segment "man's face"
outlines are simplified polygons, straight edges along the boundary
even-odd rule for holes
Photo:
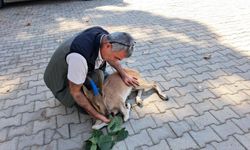
[[[127,55],[125,51],[124,50],[118,51],[112,51],[112,44],[108,43],[106,43],[103,48],[103,50],[101,50],[102,56],[104,60],[109,61],[119,61],[127,57],[125,56]]]

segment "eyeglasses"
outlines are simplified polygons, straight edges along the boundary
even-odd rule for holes
[[[112,43],[116,43],[121,45],[126,46],[130,49],[134,47],[134,44],[137,42],[134,42],[134,43],[130,45],[119,42],[115,41],[110,42],[112,45]]]

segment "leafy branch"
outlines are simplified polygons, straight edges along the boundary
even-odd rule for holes
[[[123,140],[128,137],[128,131],[124,128],[122,128],[122,123],[123,121],[121,116],[117,116],[113,117],[112,116],[110,117],[111,121],[108,125],[108,130],[107,134],[105,134],[100,130],[94,130],[92,133],[91,137],[86,141],[85,140],[86,144],[85,149],[88,150],[111,150],[112,148],[115,144],[116,143]]]

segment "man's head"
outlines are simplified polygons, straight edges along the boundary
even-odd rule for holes
[[[133,38],[130,34],[123,32],[115,32],[105,36],[103,44],[101,48],[101,52],[104,59],[105,60],[109,60],[113,61],[117,60],[121,60],[124,58],[130,57],[132,54],[134,47],[135,42]]]

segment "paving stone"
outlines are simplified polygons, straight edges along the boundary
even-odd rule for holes
[[[249,95],[248,95],[245,93],[241,91],[235,94],[229,94],[226,96],[235,102],[235,103],[239,104],[245,101],[250,100]]]
[[[233,122],[245,132],[249,132],[250,130],[250,116],[249,113],[246,117],[237,119],[232,119]]]
[[[170,150],[170,149],[166,141],[165,140],[161,140],[159,144],[148,147],[144,146],[143,148],[142,146],[142,150],[164,150],[162,149],[166,150]]]
[[[15,127],[11,127],[8,133],[8,139],[12,139],[14,137],[21,135],[28,135],[32,134],[32,131],[34,123],[32,122],[30,122],[24,125]]]
[[[28,112],[33,112],[34,110],[34,102],[31,102],[31,103],[24,105],[20,105],[14,106],[12,114],[12,116],[14,116],[21,113]]]
[[[191,105],[194,109],[194,110],[200,114],[202,114],[207,111],[212,110],[217,110],[217,108],[208,100],[206,100],[200,103],[195,104],[191,104]]]
[[[126,145],[124,141],[121,141],[117,143],[113,146],[112,150],[127,150]]]
[[[0,118],[0,123],[1,121],[0,128],[1,129],[2,129],[6,127],[13,126],[19,126],[21,123],[21,114],[11,117],[7,118]]]
[[[194,141],[189,134],[185,133],[182,137],[174,139],[168,138],[167,140],[171,149],[194,149],[198,148],[197,144]]]
[[[46,92],[43,92],[38,94],[32,95],[27,95],[25,103],[27,104],[34,101],[34,102],[38,101],[42,101],[46,100]]]
[[[169,110],[165,111],[167,112],[155,114],[151,114],[151,115],[153,118],[157,126],[157,127],[161,126],[165,123],[173,121],[174,122],[178,121],[177,120],[176,116]]]
[[[192,77],[194,77],[198,82],[202,82],[206,80],[213,79],[213,77],[212,76],[207,73],[209,72],[204,72],[200,74],[192,75]]]
[[[147,129],[149,135],[152,139],[153,143],[157,144],[158,143],[163,139],[171,138],[175,138],[176,136],[172,130],[169,126],[168,124],[164,124],[163,126],[159,128],[151,129],[152,128]]]
[[[187,77],[188,76],[193,77],[189,75],[193,75],[197,73],[191,68],[189,68],[185,70],[181,70],[177,71],[182,77]],[[179,80],[178,79],[178,81],[179,81]]]
[[[179,120],[183,120],[185,117],[192,116],[197,116],[198,115],[193,109],[190,105],[185,105],[185,107],[178,109],[172,109],[172,110],[175,115]]]
[[[232,110],[233,110],[239,115],[242,117],[244,117],[246,113],[247,114],[250,113],[250,109],[248,108],[250,108],[250,104],[246,103],[248,102],[244,102],[239,105],[237,105],[231,106]]]
[[[61,150],[77,149],[81,149],[83,145],[83,141],[81,140],[81,136],[79,135],[73,138],[65,139],[59,139],[58,142],[58,149]]]
[[[212,145],[208,144],[207,143],[206,147],[205,147],[200,150],[216,150]]]
[[[6,109],[1,109],[0,112],[0,118],[6,118],[10,117],[13,110],[13,107],[10,107]]]
[[[212,98],[216,98],[216,95],[212,93],[209,89],[205,89],[204,91],[194,92],[192,92],[192,95],[200,102],[202,102],[206,99]]]
[[[198,144],[201,147],[205,147],[207,143],[212,143],[210,142],[215,141],[219,142],[222,141],[220,137],[209,127],[204,128],[206,129],[197,132],[191,131],[190,130],[190,134]]]
[[[154,121],[151,116],[146,116],[137,120],[131,119],[130,120],[131,125],[135,132],[136,133],[140,132],[140,130],[147,128],[155,128],[156,126],[155,122]]]
[[[34,124],[33,133],[36,133],[41,130],[50,128],[51,129],[55,129],[56,127],[56,117],[49,117],[51,118],[46,118],[46,120],[39,121],[38,119],[38,121],[34,121]]]
[[[213,124],[219,125],[217,124],[219,124],[219,121],[214,118],[211,114],[212,113],[207,112],[206,111],[203,115],[195,117],[192,116],[192,117],[186,119],[190,125],[191,122],[193,122],[199,130],[203,129],[207,126]],[[194,131],[194,128],[193,129]]]
[[[131,150],[137,147],[144,145],[152,145],[152,142],[148,134],[144,129],[143,131],[142,131],[138,134],[133,135],[128,137],[128,138],[125,139],[125,143],[126,143],[128,149]]]
[[[17,105],[23,105],[25,100],[25,96],[21,96],[23,97],[20,97],[16,99],[11,100],[11,99],[5,101],[4,108],[4,109]]]
[[[166,90],[169,90],[171,88],[181,86],[181,84],[175,79],[173,79],[167,82],[159,82],[162,87]]]
[[[250,142],[249,144],[250,138],[250,133],[246,133],[248,134],[238,135],[239,134],[234,135],[235,138],[243,145],[244,145],[245,148],[249,149],[250,147]]]
[[[225,141],[218,143],[215,142],[211,144],[217,149],[224,150],[232,149],[233,150],[233,149],[237,150],[235,149],[239,150],[243,150],[245,149],[235,138],[231,137],[229,137],[229,139]]]
[[[172,98],[167,101],[158,101],[154,102],[154,106],[155,104],[156,106],[161,113],[164,112],[169,109],[173,108],[177,108],[181,107],[179,106],[178,105],[174,99]]]
[[[31,112],[26,112],[22,114],[22,124],[25,124],[31,121],[40,120],[45,120],[47,118],[46,113],[47,113],[45,109],[41,109],[41,110],[33,112],[29,113]]]
[[[236,105],[236,102],[235,102],[229,98],[228,99],[227,95],[223,95],[219,98],[213,99],[209,99],[209,101],[215,105],[218,109],[221,109],[225,107],[223,106]]]
[[[31,150],[39,150],[37,149],[42,150],[57,150],[57,141],[52,141],[52,142],[46,145],[41,146],[37,146],[37,145],[31,147]]]
[[[231,82],[225,79],[224,76],[222,76],[216,79],[212,79],[207,81],[214,86],[215,88],[216,86],[216,88],[226,84],[230,84]]]
[[[189,84],[187,86],[179,87],[175,87],[175,88],[180,94],[181,95],[183,96],[187,94],[188,93],[193,92],[197,92],[197,90],[193,85]]]
[[[135,111],[138,113],[139,117],[143,117],[148,114],[155,113],[159,113],[159,111],[155,105],[151,104],[149,105],[143,106],[142,108],[138,107],[135,107]]]
[[[227,120],[233,118],[239,118],[239,117],[233,110],[228,107],[227,106],[225,107],[221,110],[216,110],[218,111],[211,110],[210,113],[217,119],[222,123],[223,123]]]
[[[192,83],[197,83],[197,80],[191,76],[185,76],[187,77],[179,78],[176,79],[178,82],[179,83],[183,86],[187,86],[185,85]]]
[[[92,123],[90,120],[84,123],[76,124],[70,124],[69,127],[70,132],[70,136],[73,137],[77,136],[77,135],[82,133],[85,132],[91,132],[92,130]]]
[[[178,122],[170,122],[169,124],[170,126],[178,137],[182,136],[182,134],[190,130],[191,130],[191,126],[185,121],[180,121]]]
[[[79,117],[77,112],[73,112],[72,114],[63,115],[59,115],[55,118],[57,118],[57,126],[60,127],[65,124],[74,123],[78,123],[80,122]]]
[[[228,136],[238,133],[238,134],[242,134],[243,133],[242,130],[239,129],[233,122],[229,120],[230,121],[228,121],[225,123],[217,126],[215,125],[211,125],[211,126],[215,131],[223,140],[227,140],[228,138]]]
[[[197,103],[198,102],[196,98],[190,94],[189,93],[184,96],[178,97],[179,98],[174,98],[177,103],[182,107],[183,107],[187,104],[193,103]]]
[[[35,111],[36,111],[43,108],[50,107],[55,107],[55,103],[54,99],[48,99],[50,100],[40,101],[35,101]]]
[[[17,149],[18,139],[18,137],[16,137],[8,141],[6,141],[0,144],[0,149],[3,150],[13,150]]]
[[[44,141],[44,131],[40,131],[39,133],[32,135],[27,135],[29,136],[24,135],[19,137],[18,148],[19,149],[21,149],[28,146],[37,145],[43,145]]]
[[[7,128],[3,129],[1,129],[0,132],[0,141],[1,143],[5,141],[6,141],[7,137],[7,134],[9,129]]]
[[[49,117],[57,115],[65,115],[66,113],[66,111],[65,106],[61,105],[59,105],[59,106],[51,108],[50,107],[46,108],[46,116]]]

